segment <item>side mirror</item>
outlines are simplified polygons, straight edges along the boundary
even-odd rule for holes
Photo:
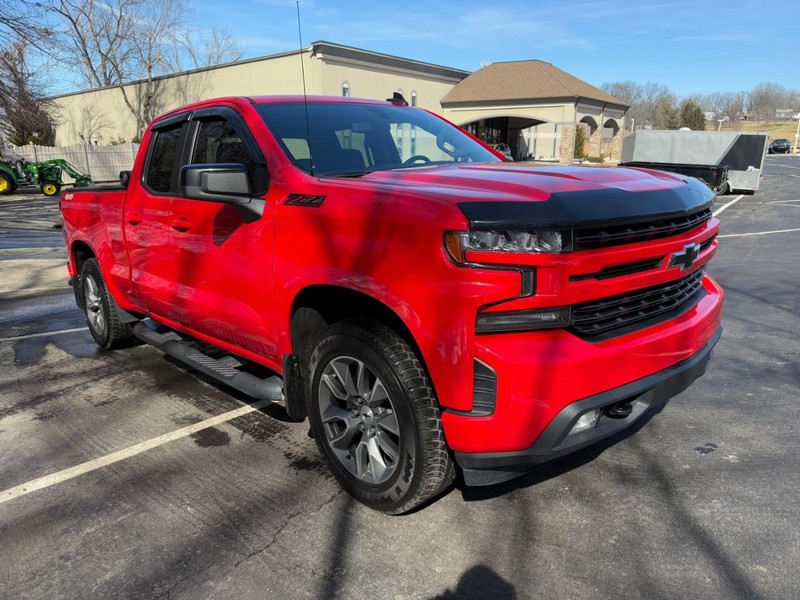
[[[130,183],[131,171],[120,171],[119,176],[119,180],[120,184],[123,188],[127,189]]]
[[[247,213],[260,217],[263,213],[265,201],[259,198],[251,198],[251,189],[246,167],[239,163],[210,163],[208,164],[192,164],[181,167],[179,181],[179,195],[183,198],[223,203],[239,207]]]
[[[180,171],[179,190],[180,196],[184,198],[236,204],[246,204],[250,197],[251,192],[246,167],[238,163],[213,163],[211,164],[195,164],[183,166]]]

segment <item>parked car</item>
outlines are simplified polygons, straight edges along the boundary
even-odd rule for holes
[[[513,158],[511,154],[511,150],[509,145],[505,143],[499,143],[494,145],[493,143],[492,148],[505,155],[507,159],[513,161]]]
[[[776,139],[771,142],[768,148],[768,152],[771,154],[782,153],[787,154],[791,153],[791,142],[787,139],[779,138],[781,139]]]

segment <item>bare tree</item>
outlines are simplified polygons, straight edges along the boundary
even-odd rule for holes
[[[91,143],[92,141],[102,139],[103,135],[103,131],[109,127],[109,122],[106,114],[98,102],[91,100],[79,109],[80,116],[79,135],[84,141]]]
[[[23,54],[30,46],[41,47],[43,42],[52,34],[50,28],[42,24],[42,5],[35,0],[14,0],[13,5],[9,3],[0,10],[0,52],[4,54],[6,60],[18,55],[19,48],[23,47]],[[8,132],[10,116],[4,112],[3,106],[14,105],[23,106],[17,100],[20,73],[16,70],[19,65],[22,73],[27,70],[26,65],[21,65],[12,61],[11,65],[5,66],[0,77],[0,124],[5,123],[6,134]]]
[[[227,32],[214,26],[198,36],[197,32],[184,28],[173,33],[174,42],[172,54],[170,60],[171,69],[180,75],[174,81],[179,99],[184,104],[200,100],[204,97],[208,82],[209,72],[201,70],[206,67],[217,64],[236,61],[242,57],[241,49],[233,36]]]
[[[141,135],[149,122],[163,110],[163,76],[191,68],[203,67],[225,60],[235,60],[242,56],[232,37],[216,29],[189,34],[187,12],[183,0],[55,0],[53,11],[66,26],[67,33],[62,37],[62,45],[74,66],[84,74],[84,80],[90,87],[115,87],[119,89],[125,104],[136,121],[137,137]],[[185,83],[183,91],[179,88],[179,95],[190,96],[189,85]]]
[[[647,82],[643,84],[630,81],[606,83],[601,87],[609,93],[631,105],[627,114],[628,118],[633,120],[638,128],[649,128],[658,129],[677,128],[679,121],[679,111],[677,107],[677,96],[667,87],[662,84]]]
[[[727,92],[720,95],[720,100],[718,117],[725,119],[737,129],[741,128],[741,118],[745,111],[748,98],[748,92]]]
[[[18,40],[9,47],[0,51],[0,73],[3,73],[4,89],[0,96],[0,130],[9,141],[18,146],[29,143],[52,144],[54,136],[54,124],[49,112],[52,108],[50,103],[39,90],[42,89],[33,72],[28,66],[27,57],[27,43],[22,40]]]
[[[770,120],[775,119],[778,109],[790,108],[786,105],[789,101],[790,95],[790,91],[781,85],[773,83],[763,83],[758,85],[751,90],[749,95],[750,109],[759,120]]]
[[[56,0],[53,10],[66,26],[67,33],[61,38],[61,45],[72,64],[83,73],[85,82],[92,87],[115,87],[120,90],[125,104],[136,120],[137,136],[141,134],[146,126],[159,110],[159,76],[169,72],[167,57],[171,40],[171,32],[182,23],[185,10],[181,0]],[[125,86],[133,80],[139,80],[135,86]]]

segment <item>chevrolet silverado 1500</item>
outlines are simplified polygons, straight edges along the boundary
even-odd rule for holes
[[[106,350],[145,341],[254,397],[283,403],[292,420],[309,419],[314,439],[340,484],[361,502],[387,513],[406,512],[447,489],[459,468],[468,486],[496,483],[620,432],[702,376],[720,332],[723,292],[705,271],[716,250],[719,223],[710,213],[715,194],[695,179],[636,169],[536,165],[512,162],[439,116],[401,103],[337,98],[255,97],[215,99],[180,108],[156,119],[146,131],[132,171],[123,175],[123,186],[65,193],[61,202],[72,286],[94,340]]]

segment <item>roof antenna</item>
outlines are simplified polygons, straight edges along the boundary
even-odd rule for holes
[[[304,68],[303,55],[304,49],[302,39],[301,24],[299,4],[299,0],[296,0],[297,17],[300,48],[301,73],[303,85],[304,106],[307,134],[307,140],[310,164],[310,175],[314,176],[314,165],[313,156],[311,148],[311,139],[307,92],[306,87],[306,82]]]

